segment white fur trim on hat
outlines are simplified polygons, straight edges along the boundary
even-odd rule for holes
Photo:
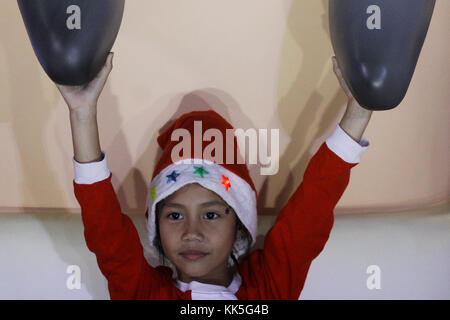
[[[239,176],[222,166],[207,160],[197,159],[184,159],[170,165],[165,168],[155,176],[151,184],[147,201],[148,215],[147,226],[150,244],[155,249],[153,244],[156,234],[155,216],[156,204],[187,184],[197,183],[219,195],[227,204],[233,208],[242,223],[247,229],[251,235],[252,239],[252,247],[256,241],[257,221],[256,194],[249,184]],[[236,260],[243,254],[244,254],[247,248],[244,241],[235,241],[234,248],[237,253]],[[203,178],[198,174],[194,174],[195,167],[201,167],[208,172]],[[225,187],[222,183],[222,175],[226,176],[230,182],[230,186],[227,191]],[[166,177],[174,171],[178,174],[175,181]]]

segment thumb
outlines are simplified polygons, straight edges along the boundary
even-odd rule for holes
[[[103,67],[97,75],[92,81],[91,83],[92,87],[91,89],[97,91],[101,91],[103,88],[111,71],[112,71],[113,66],[112,62],[114,53],[110,52],[107,57],[106,61]]]
[[[336,76],[342,88],[346,94],[349,98],[352,98],[353,96],[350,90],[346,81],[343,76],[342,71],[339,66],[339,65],[335,56],[333,56],[332,59],[333,65],[333,69]]]
[[[113,67],[113,63],[112,65],[114,53],[112,52],[111,51],[108,55],[105,63],[98,75],[102,79],[107,77],[111,71]]]

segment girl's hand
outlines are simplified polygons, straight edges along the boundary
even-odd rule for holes
[[[340,69],[335,56],[332,57],[333,65],[333,69],[339,82],[341,86],[348,98],[347,108],[342,119],[340,123],[341,128],[351,137],[357,142],[359,143],[370,120],[372,113],[373,112],[366,109],[359,105],[359,104],[353,96],[344,78],[343,78],[341,69]]]
[[[89,113],[96,110],[97,102],[109,75],[112,69],[112,62],[114,53],[110,51],[104,66],[93,80],[87,84],[82,86],[67,86],[56,84],[56,85],[67,104],[71,113],[78,113],[82,114]]]
[[[343,77],[342,72],[339,66],[335,56],[332,57],[333,66],[333,70],[342,88],[350,101],[354,100],[354,98],[344,78]]]

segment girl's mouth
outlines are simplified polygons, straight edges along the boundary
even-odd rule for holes
[[[179,254],[186,259],[191,261],[195,261],[207,255],[207,253],[196,251],[186,251]]]

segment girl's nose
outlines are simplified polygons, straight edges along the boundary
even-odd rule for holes
[[[183,231],[182,238],[183,241],[203,241],[204,237],[202,232],[201,227],[198,222],[194,221],[190,220],[192,221],[186,221],[185,227]]]

